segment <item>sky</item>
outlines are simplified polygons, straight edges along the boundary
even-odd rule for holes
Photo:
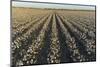
[[[83,10],[95,10],[95,6],[90,6],[88,5],[89,6],[84,5],[86,6],[81,5],[77,5],[67,4],[58,4],[50,3],[46,3],[32,2],[23,2],[19,1],[21,2],[17,1],[13,1],[12,4],[12,6],[17,7],[25,7],[38,8],[49,8],[62,9],[70,9]]]

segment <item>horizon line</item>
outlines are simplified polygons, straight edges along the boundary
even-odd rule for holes
[[[76,4],[72,4],[62,3],[58,3],[44,2],[30,1],[12,1],[12,6],[19,7],[24,7],[37,8],[48,8],[61,9],[74,9],[79,10],[77,9],[81,10],[79,9],[84,10],[96,10],[96,6],[94,5],[84,5],[80,4],[82,5]]]

